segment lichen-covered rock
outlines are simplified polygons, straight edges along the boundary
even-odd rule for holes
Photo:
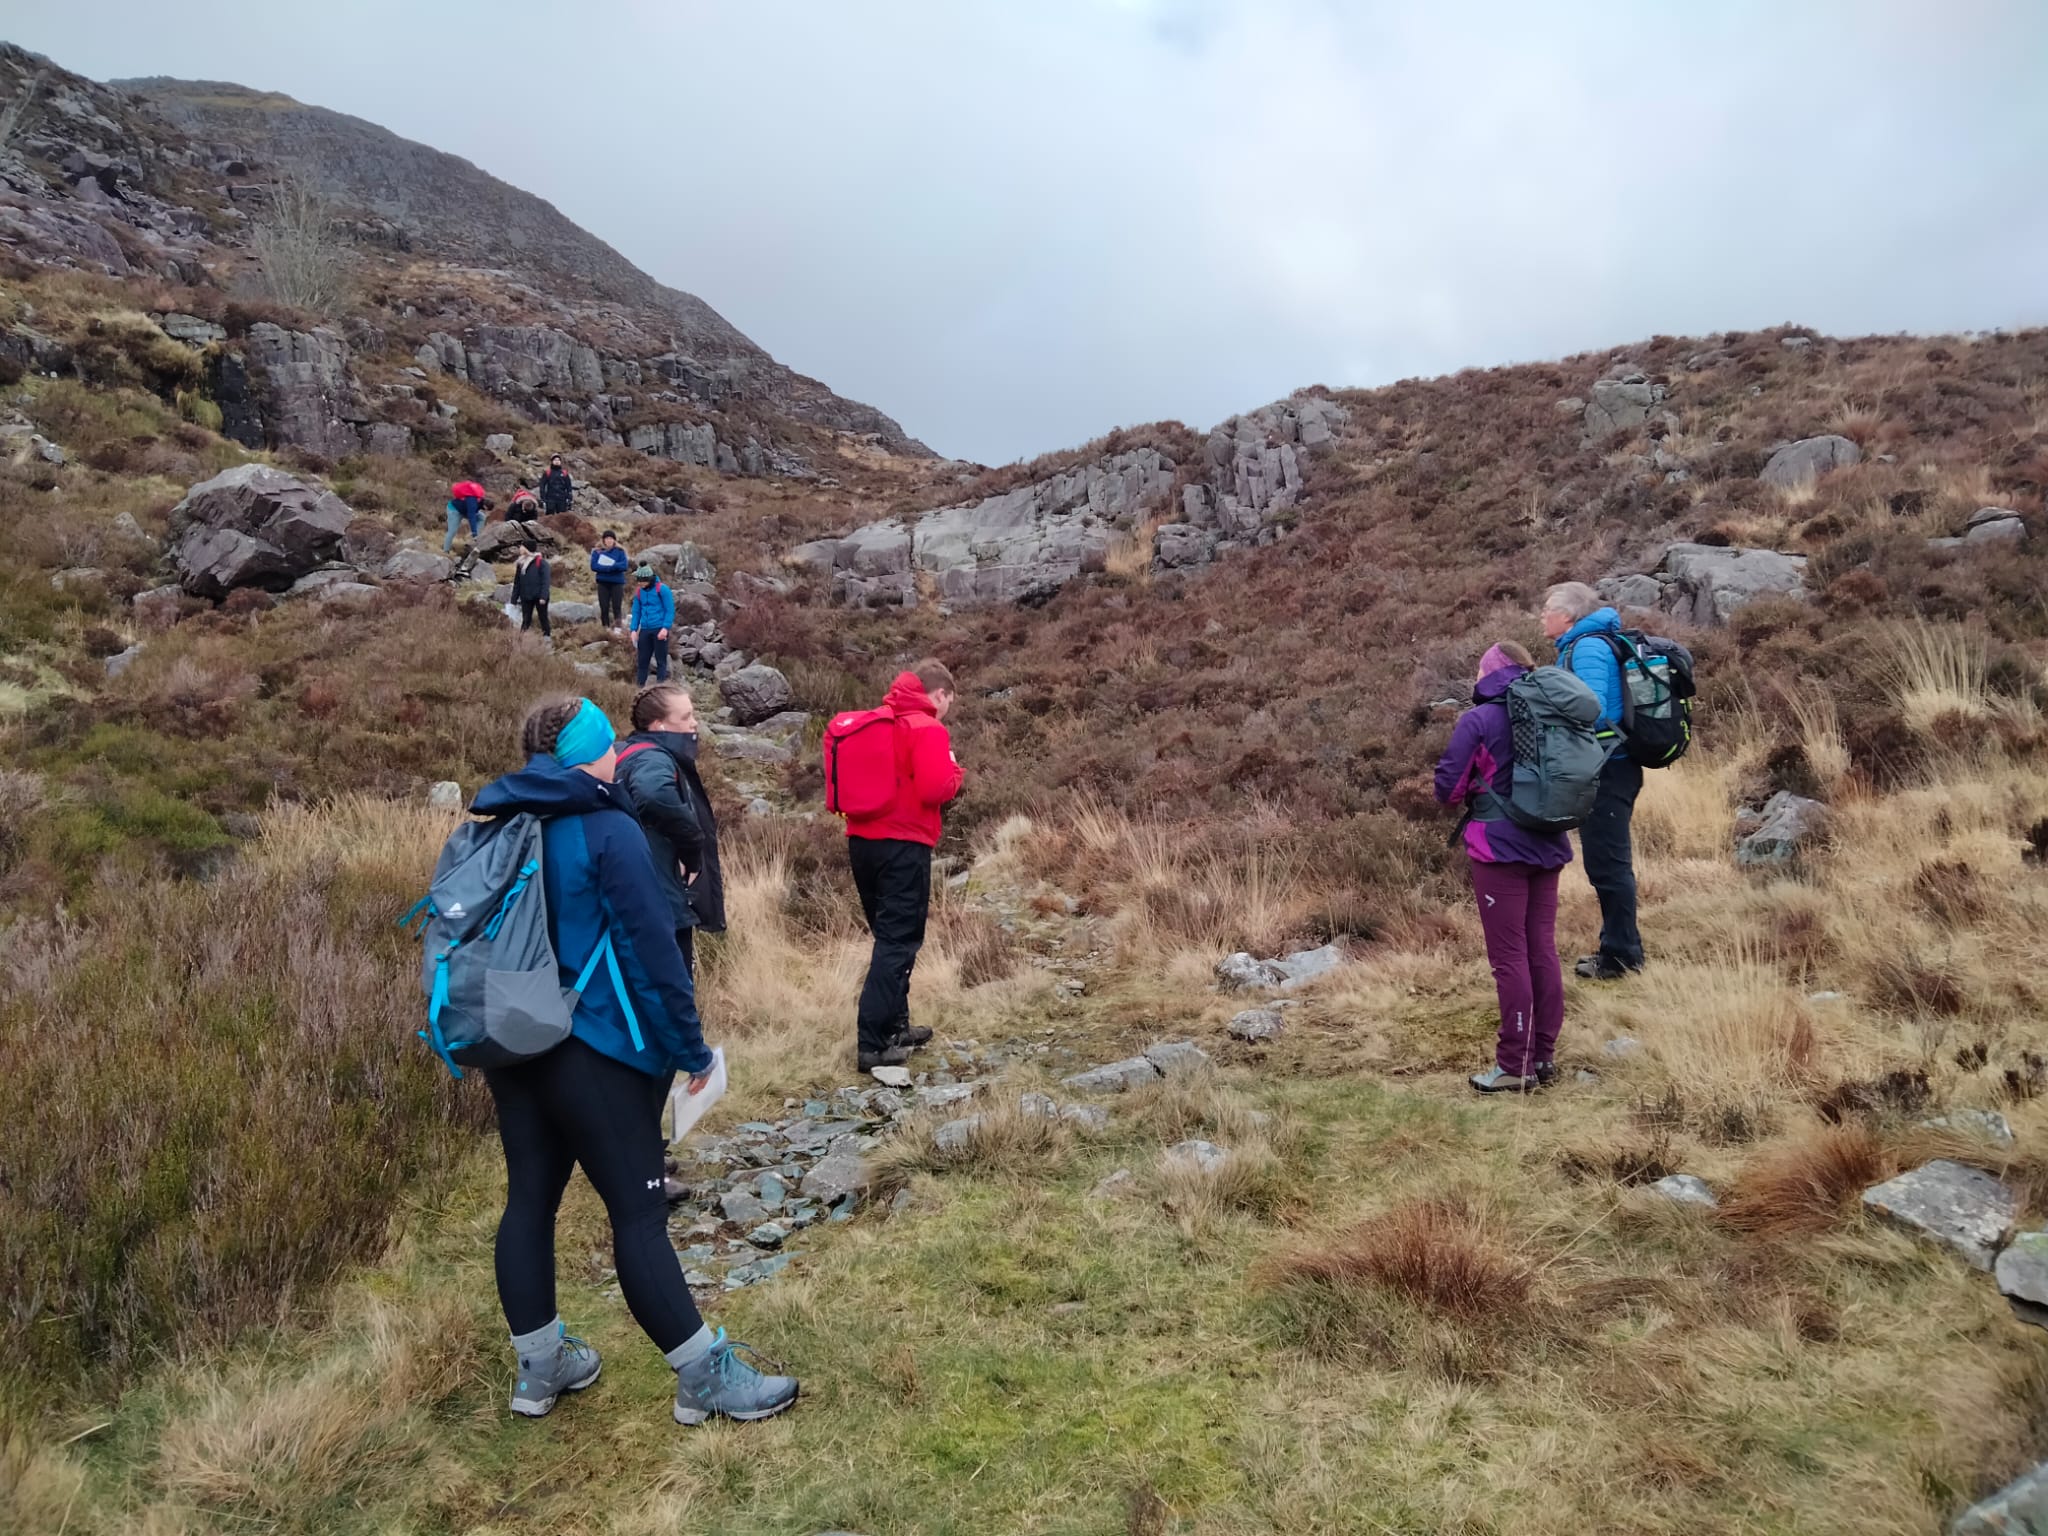
[[[450,580],[455,563],[448,556],[421,550],[400,550],[391,554],[377,569],[381,580],[422,583],[434,583]]]
[[[1647,421],[1651,408],[1664,399],[1664,386],[1653,384],[1638,373],[1619,379],[1604,379],[1596,382],[1584,410],[1584,426],[1588,438],[1603,439],[1619,431],[1633,429]]]
[[[1949,1249],[1977,1269],[1990,1271],[2016,1217],[2018,1206],[2014,1194],[1989,1173],[1942,1158],[1864,1191],[1861,1204],[1868,1210],[1917,1235]]]
[[[1189,1139],[1176,1144],[1166,1150],[1161,1160],[1168,1165],[1179,1164],[1204,1174],[1214,1174],[1227,1163],[1231,1154],[1227,1149],[1205,1140]]]
[[[218,599],[237,587],[255,586],[280,592],[336,554],[352,519],[351,509],[330,491],[263,464],[244,464],[190,488],[171,516],[172,561],[185,592]]]
[[[1996,1257],[1993,1272],[2002,1294],[2041,1307],[2048,1308],[2048,1230],[2019,1233]]]

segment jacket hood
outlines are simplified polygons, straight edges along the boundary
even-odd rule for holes
[[[936,716],[936,707],[921,682],[913,672],[907,670],[898,674],[892,683],[885,698],[885,703],[898,714],[919,713]]]
[[[1577,621],[1560,636],[1557,643],[1561,645],[1587,635],[1605,631],[1620,631],[1622,627],[1619,612],[1615,607],[1610,606],[1598,609]]]
[[[1471,697],[1476,705],[1495,701],[1503,697],[1511,685],[1531,670],[1516,663],[1491,671],[1477,680]]]
[[[699,739],[698,734],[664,731],[635,732],[628,740],[628,744],[645,743],[667,752],[682,762],[694,764],[697,759]]]
[[[608,785],[579,769],[566,768],[550,754],[538,754],[530,758],[525,766],[486,785],[476,796],[472,809],[476,814],[492,817],[508,816],[524,812],[546,817],[582,814],[619,807]]]

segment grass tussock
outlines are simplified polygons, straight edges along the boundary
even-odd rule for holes
[[[1784,1237],[1825,1230],[1853,1210],[1863,1190],[1883,1180],[1894,1170],[1890,1156],[1875,1134],[1863,1125],[1843,1125],[1815,1131],[1766,1150],[1745,1169],[1720,1213],[1720,1219],[1734,1230],[1762,1237]]]
[[[991,1091],[959,1104],[907,1118],[873,1159],[878,1188],[890,1190],[902,1187],[913,1173],[959,1174],[1002,1179],[1030,1179],[1062,1165],[1076,1140],[1072,1126],[1059,1118],[1026,1110],[1015,1093]],[[941,1146],[934,1135],[942,1125],[964,1120],[971,1125],[960,1144]]]
[[[1284,1337],[1313,1356],[1336,1360],[1359,1354],[1390,1368],[1419,1368],[1454,1380],[1492,1374],[1513,1340],[1533,1338],[1547,1309],[1537,1293],[1535,1267],[1507,1248],[1475,1205],[1455,1196],[1407,1200],[1336,1235],[1304,1244],[1266,1261],[1255,1281],[1276,1311]]]

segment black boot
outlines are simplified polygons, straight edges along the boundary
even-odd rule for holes
[[[900,1027],[892,1042],[895,1045],[906,1047],[912,1050],[920,1049],[931,1042],[934,1032],[929,1027],[906,1025]]]
[[[858,1069],[862,1072],[868,1072],[879,1066],[900,1066],[908,1063],[911,1053],[910,1047],[899,1043],[893,1043],[878,1051],[860,1049],[857,1056]]]

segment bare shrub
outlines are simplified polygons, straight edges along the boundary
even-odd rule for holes
[[[271,300],[319,315],[329,314],[345,295],[349,268],[347,247],[332,206],[309,182],[287,176],[275,183],[266,217],[251,233],[250,244],[260,263],[264,293]]]

